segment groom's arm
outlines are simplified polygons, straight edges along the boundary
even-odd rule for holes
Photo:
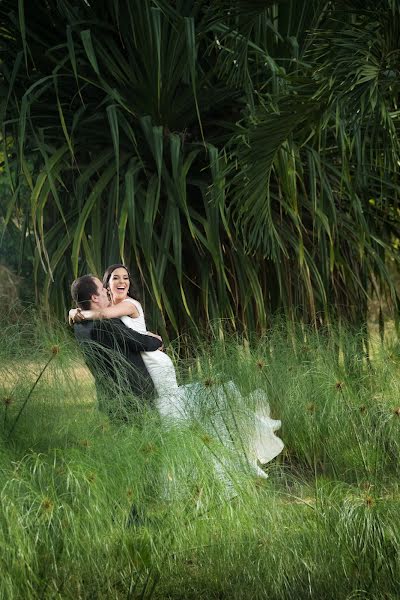
[[[125,326],[119,319],[107,319],[93,322],[95,337],[98,342],[111,347],[117,346],[128,348],[131,352],[153,351],[158,350],[162,345],[162,341],[156,337],[149,335],[142,334]]]

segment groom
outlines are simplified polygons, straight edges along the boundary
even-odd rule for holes
[[[155,394],[154,386],[140,353],[144,351],[153,351],[158,349],[163,345],[161,340],[153,336],[143,335],[124,326],[120,319],[84,320],[74,324],[74,333],[84,353],[86,362],[95,379],[99,408],[108,413],[111,417],[127,419],[132,411],[137,411],[144,404],[150,404]],[[89,310],[100,310],[105,308],[110,304],[107,292],[102,283],[98,278],[92,275],[85,275],[77,279],[72,283],[71,290],[72,297],[78,308]]]

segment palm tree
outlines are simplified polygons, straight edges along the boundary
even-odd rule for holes
[[[211,324],[217,319],[225,319],[234,328],[263,331],[274,311],[282,310],[291,317],[324,322],[338,316],[355,325],[366,319],[366,303],[371,291],[398,299],[386,265],[397,258],[393,242],[399,235],[398,203],[399,51],[400,9],[393,0],[287,2],[206,0],[49,1],[38,4],[2,0],[0,37],[3,98],[0,115],[4,138],[15,142],[6,162],[13,181],[13,199],[7,215],[18,207],[36,240],[35,265],[38,291],[44,304],[62,313],[68,305],[68,285],[75,275],[89,271],[100,274],[106,265],[120,259],[133,266],[146,291],[153,323],[176,333]],[[30,197],[18,194],[22,181],[29,182]]]

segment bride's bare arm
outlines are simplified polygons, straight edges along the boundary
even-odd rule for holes
[[[123,301],[115,305],[99,310],[85,310],[71,309],[69,312],[69,321],[71,322],[78,321],[83,319],[92,320],[104,319],[119,318],[123,316],[129,316],[136,319],[139,315],[137,308],[132,302],[127,301]]]
[[[136,319],[139,315],[137,308],[131,301],[123,301],[118,304],[99,310],[70,309],[69,314],[69,324],[71,325],[86,320],[93,320],[117,318],[124,316],[129,316]],[[157,334],[150,332],[146,332],[146,335],[154,337],[162,341],[162,337]],[[162,346],[159,350],[163,350]]]

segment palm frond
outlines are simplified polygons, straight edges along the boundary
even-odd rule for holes
[[[165,332],[180,332],[213,323],[219,317],[246,331],[265,329],[273,312],[284,310],[288,316],[301,315],[305,320],[330,319],[336,314],[353,321],[361,320],[373,281],[398,302],[386,265],[387,258],[398,260],[392,241],[398,237],[399,93],[398,48],[400,12],[392,0],[357,2],[236,1],[152,0],[81,2],[65,0],[40,4],[3,0],[0,6],[0,85],[3,92],[0,109],[3,140],[14,140],[3,161],[14,184],[6,221],[17,211],[26,216],[34,235],[37,288],[45,305],[65,310],[70,279],[89,270],[100,275],[106,265],[121,259],[133,268],[145,291],[148,320]]]

